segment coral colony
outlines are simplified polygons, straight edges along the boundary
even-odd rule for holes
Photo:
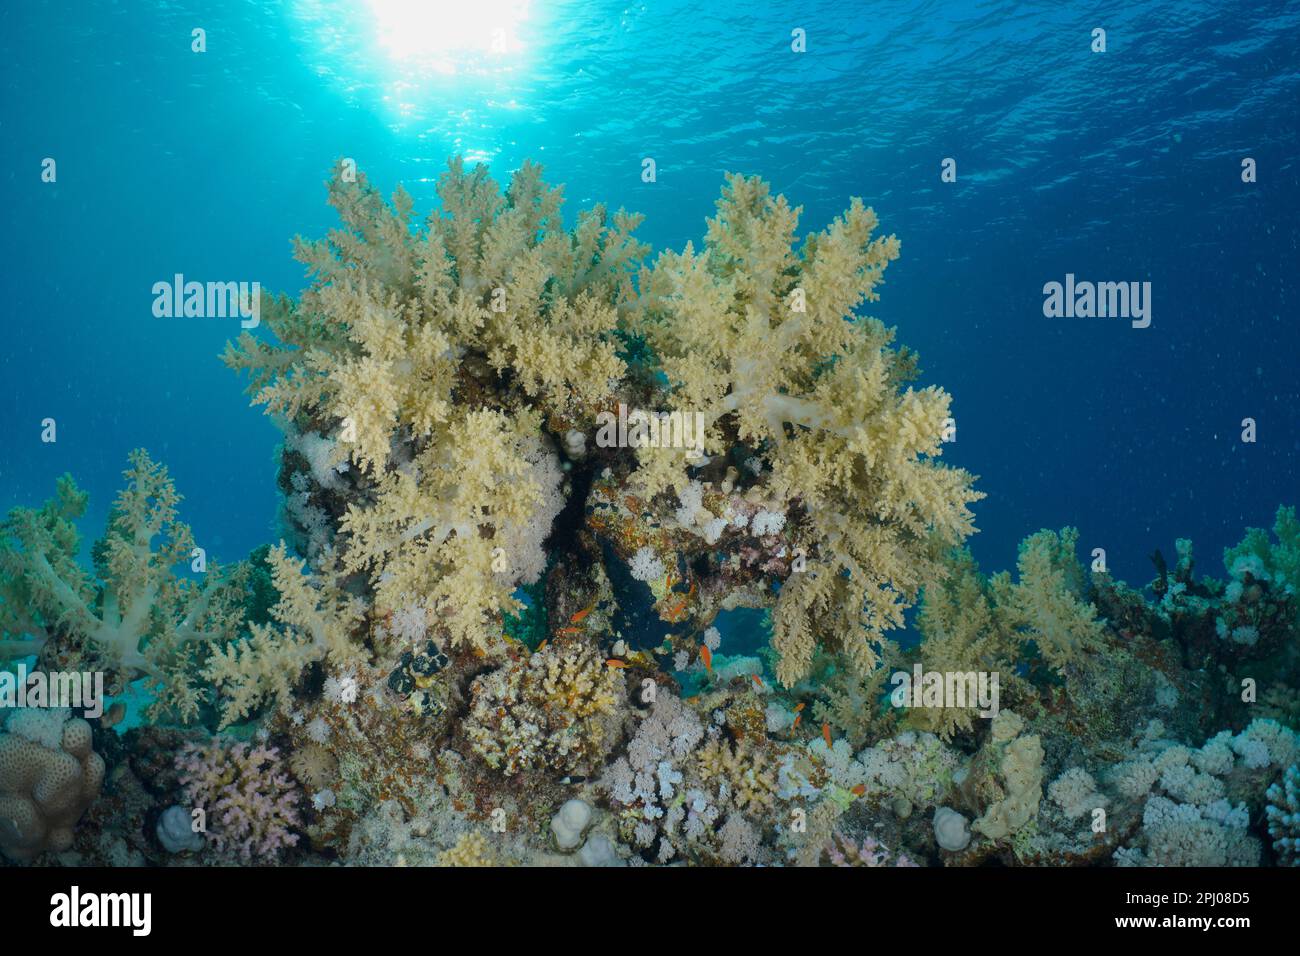
[[[950,396],[920,380],[917,358],[863,308],[901,248],[858,199],[821,230],[796,239],[800,211],[758,179],[729,175],[700,244],[655,254],[634,236],[640,217],[595,206],[563,227],[561,193],[527,163],[501,188],[484,169],[453,160],[437,184],[440,205],[422,220],[400,187],[389,202],[341,162],[327,188],[342,225],[322,241],[296,241],[312,282],[298,300],[164,282],[158,307],[258,317],[223,356],[281,429],[282,537],[232,565],[208,559],[181,518],[181,498],[162,463],[136,451],[87,568],[79,560],[87,496],[66,476],[44,506],[13,508],[0,529],[0,656],[33,672],[102,676],[110,705],[86,716],[25,681],[0,683],[0,852],[10,863],[865,866],[1295,864],[1299,855],[1300,519],[1284,506],[1271,530],[1250,529],[1214,578],[1195,570],[1190,541],[1139,591],[1080,561],[1073,528],[1029,534],[1009,571],[983,572],[962,543],[974,531],[975,477],[941,461]],[[1106,290],[1104,314],[1149,316],[1150,293]],[[920,640],[902,640],[908,610]]]

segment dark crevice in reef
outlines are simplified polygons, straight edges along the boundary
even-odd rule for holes
[[[668,635],[678,636],[681,629],[679,625],[671,625],[661,620],[655,610],[655,597],[649,585],[632,577],[630,571],[608,542],[602,541],[601,546],[605,561],[605,567],[616,602],[613,623],[614,632],[633,649],[648,650],[660,646]]]
[[[595,473],[594,467],[575,464],[567,474],[570,489],[564,506],[553,522],[551,530],[543,545],[547,554],[552,555],[562,552],[570,553],[582,560],[584,566],[590,562],[590,556],[583,556],[580,544],[580,533],[583,529],[586,517],[586,507]]]

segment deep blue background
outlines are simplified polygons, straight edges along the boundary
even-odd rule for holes
[[[297,293],[304,273],[288,252],[292,234],[318,237],[335,224],[322,184],[337,156],[352,156],[385,193],[404,181],[424,212],[448,154],[487,159],[501,181],[528,156],[541,161],[575,208],[599,201],[644,212],[643,240],[676,248],[701,236],[725,170],[762,174],[804,210],[804,231],[820,228],[860,194],[903,243],[872,314],[899,328],[899,340],[919,350],[925,379],[953,392],[959,432],[945,456],[981,475],[975,554],[989,570],[1013,565],[1016,541],[1042,526],[1079,525],[1083,551],[1102,545],[1122,578],[1145,583],[1150,551],[1191,535],[1207,572],[1248,524],[1269,524],[1278,503],[1296,502],[1300,439],[1296,298],[1300,9],[1295,3],[860,3],[534,2],[518,33],[524,51],[459,62],[451,74],[392,59],[376,41],[373,11],[359,2],[9,3],[0,15],[0,194],[8,224],[0,241],[4,342],[0,379],[0,507],[43,500],[66,469],[93,493],[89,532],[98,534],[129,450],[143,445],[169,465],[186,500],[183,513],[215,558],[235,559],[274,534],[276,431],[216,359],[236,320],[154,320],[150,286],[179,272],[200,280],[260,280],[264,287]],[[1153,326],[1141,332],[1122,320],[1045,320],[1041,287],[1069,271],[1084,279],[1153,282]],[[59,421],[57,445],[38,441],[44,416]],[[1258,419],[1258,444],[1239,442],[1241,419]],[[1241,157],[1258,160],[1259,183],[1241,183]],[[957,158],[959,182],[939,182],[942,158]],[[208,53],[190,52],[190,29],[208,30]],[[58,184],[40,182],[40,161],[58,160]],[[641,183],[641,159],[657,159],[658,183]],[[1108,52],[1089,51],[1094,26],[1108,30]],[[793,28],[807,30],[808,53],[789,51]]]

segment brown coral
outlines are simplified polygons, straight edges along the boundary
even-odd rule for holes
[[[53,711],[36,718],[49,726],[28,737],[17,731],[11,718],[9,732],[0,734],[0,851],[18,862],[30,861],[46,851],[62,851],[71,848],[74,825],[99,794],[106,770],[103,759],[92,750],[92,730],[85,720],[67,718],[65,712]],[[58,735],[57,743],[49,734]]]

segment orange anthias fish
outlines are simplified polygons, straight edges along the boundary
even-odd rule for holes
[[[611,658],[606,660],[606,666],[610,668],[626,668],[629,666],[627,662],[615,658]]]
[[[758,675],[750,675],[755,685],[760,689],[764,687],[764,685],[761,679]]]
[[[589,615],[595,606],[594,603],[573,614],[569,623],[575,625],[579,623]]]
[[[680,621],[688,602],[684,596],[681,601],[664,611],[661,617],[670,623],[676,623]]]
[[[700,656],[704,664],[707,672],[711,673],[712,669],[712,653],[707,645],[701,645],[700,650]]]
[[[791,728],[792,730],[797,728],[802,718],[802,714],[797,714]]]
[[[832,738],[829,722],[824,722],[822,726],[822,733],[828,748],[832,748]]]
[[[859,797],[863,796],[865,794],[866,790],[865,784],[860,783],[852,788],[850,792]]]

